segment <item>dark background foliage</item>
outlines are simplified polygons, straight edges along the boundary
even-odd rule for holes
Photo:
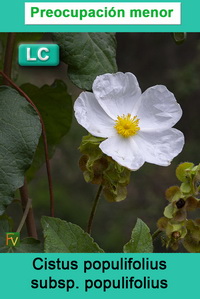
[[[174,42],[170,33],[117,33],[117,62],[119,70],[125,72],[129,71],[135,74],[143,91],[148,87],[158,84],[166,85],[168,89],[174,93],[183,110],[183,116],[176,127],[184,133],[186,141],[184,149],[168,168],[147,164],[137,171],[132,173],[131,180],[128,190],[128,196],[125,201],[118,203],[109,203],[102,198],[99,205],[93,227],[92,236],[106,252],[121,252],[124,244],[130,239],[131,231],[138,217],[148,224],[152,232],[156,230],[156,221],[162,216],[163,210],[167,203],[164,195],[165,191],[169,186],[178,184],[175,174],[175,169],[179,162],[188,161],[200,163],[199,151],[200,141],[199,119],[200,97],[200,35],[191,33],[187,35],[186,41],[179,46]],[[51,162],[52,167],[56,208],[56,216],[86,228],[88,218],[94,196],[98,187],[85,182],[78,166],[78,162],[80,155],[78,149],[82,136],[88,133],[73,119],[71,129],[58,148]],[[55,68],[20,68],[15,72],[19,73],[18,84],[29,82],[41,86],[46,83],[51,84],[56,77],[65,80],[75,100],[80,91],[65,77],[66,66],[62,64]],[[37,177],[30,184],[30,195],[33,200],[33,205],[38,227],[40,230],[40,216],[49,214],[49,203],[45,166],[38,173]],[[20,207],[16,203],[15,214],[21,213]],[[162,249],[159,242],[156,247],[157,252]],[[44,39],[49,40],[50,35],[45,35]],[[9,208],[12,214],[13,205]]]

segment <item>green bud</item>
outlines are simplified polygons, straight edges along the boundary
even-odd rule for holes
[[[93,165],[93,169],[95,174],[102,174],[104,170],[106,170],[107,169],[109,164],[107,159],[105,158],[107,157],[102,156],[104,157],[100,157],[102,158],[96,160]]]
[[[186,220],[187,216],[187,214],[185,208],[177,210],[175,214],[174,215],[173,220],[177,222],[181,222]]]
[[[86,182],[89,183],[87,182],[92,182],[93,178],[93,173],[89,171],[87,171],[87,170],[83,172],[83,175]]]
[[[198,165],[195,173],[194,180],[194,186],[195,192],[196,194],[200,193],[200,170],[199,169],[200,165]]]
[[[165,231],[168,223],[169,219],[165,217],[161,217],[157,222],[157,226],[159,230],[164,231]]]
[[[183,32],[180,32],[176,33],[172,33],[172,36],[176,44],[180,45],[181,44],[185,41],[187,37],[187,33]]]
[[[83,172],[87,170],[87,167],[86,167],[89,157],[86,155],[82,155],[79,161],[79,166],[80,168]]]
[[[192,190],[190,183],[186,182],[183,182],[180,187],[181,192],[187,194],[191,192]]]
[[[120,165],[110,157],[104,154],[99,147],[100,143],[105,139],[99,138],[90,135],[82,137],[82,142],[79,148],[82,154],[83,154],[79,162],[80,169],[83,171],[84,178],[86,182],[90,182],[94,184],[98,184],[103,186],[103,193],[105,198],[109,201],[120,201],[125,199],[127,195],[127,185],[129,184],[131,171],[128,169]]]
[[[103,180],[103,177],[104,171],[108,166],[108,162],[106,158],[107,157],[100,157],[102,158],[95,160],[97,161],[94,161],[92,168],[93,178],[91,182],[91,183],[96,184],[102,184]]]
[[[170,219],[174,217],[173,216],[177,209],[175,207],[173,203],[170,203],[169,205],[165,207],[164,212],[164,216]]]
[[[172,248],[173,250],[177,250],[180,242],[181,241],[186,249],[190,252],[200,252],[200,219],[194,220],[188,220],[187,212],[196,210],[196,209],[200,208],[200,164],[195,166],[193,163],[186,162],[179,165],[176,170],[176,175],[178,179],[182,182],[180,188],[177,186],[173,186],[167,189],[165,193],[166,198],[170,203],[165,207],[164,212],[164,216],[158,220],[157,225],[160,230],[165,232],[165,238],[163,242],[168,247]]]
[[[182,182],[188,182],[188,179],[189,181],[191,175],[191,171],[194,166],[194,164],[189,162],[183,162],[185,163],[181,163],[176,169],[176,175],[178,179]]]
[[[181,198],[182,194],[179,187],[177,186],[172,186],[170,187],[166,190],[165,195],[166,199],[171,202],[177,201]]]
[[[173,250],[177,250],[179,245],[180,240],[183,240],[187,233],[187,230],[185,225],[185,221],[179,222],[177,222],[173,220],[168,219],[168,221],[165,220],[165,226],[163,226],[165,233],[166,233],[165,244],[167,248],[169,247],[173,249]]]
[[[175,240],[180,239],[181,235],[182,234],[178,231],[176,231],[172,233],[172,238],[177,239]]]
[[[110,202],[118,202],[123,200],[126,199],[127,193],[127,188],[123,186],[119,185],[117,185],[116,188],[112,188],[106,187],[103,189],[103,193],[106,200]]]
[[[189,211],[193,211],[199,208],[200,208],[200,200],[195,198],[191,196],[187,198],[186,201],[186,210]]]
[[[99,147],[100,143],[104,140],[106,140],[102,138],[96,137],[95,137],[89,134],[89,135],[83,137],[82,140],[81,144],[79,148],[80,152],[83,154],[84,154],[88,155],[90,159],[95,160],[101,157],[103,154],[100,148]]]
[[[186,224],[187,230],[187,234],[183,241],[183,245],[186,249],[188,251],[194,253],[200,253],[200,221],[198,218],[196,221],[190,220],[188,220]]]

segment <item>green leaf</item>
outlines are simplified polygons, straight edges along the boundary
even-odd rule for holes
[[[5,209],[12,201],[14,196],[14,192],[23,185],[25,173],[32,163],[33,157],[38,144],[41,133],[41,124],[38,115],[32,106],[15,90],[6,86],[0,86],[0,126],[1,130],[0,145],[0,215],[4,213]]]
[[[21,87],[27,94],[31,99],[37,107],[41,115],[45,125],[47,137],[49,153],[49,156],[52,157],[55,151],[56,145],[58,145],[62,138],[62,137],[66,135],[70,128],[72,119],[72,101],[71,96],[67,93],[67,88],[64,82],[57,79],[51,86],[45,85],[39,88],[31,84],[25,84]],[[31,179],[44,162],[45,161],[43,140],[41,136],[37,150],[35,154],[33,163],[27,173],[28,179]]]
[[[7,246],[0,247],[0,253],[39,253],[43,252],[43,248],[41,243],[40,241],[33,238],[26,238],[20,241],[20,245],[18,246],[9,247]]]
[[[131,239],[128,243],[124,245],[123,250],[126,253],[152,253],[153,251],[153,244],[152,239],[149,228],[148,227],[142,220],[138,218],[135,226],[132,232]]]
[[[61,60],[67,64],[68,64],[68,73],[70,78],[74,84],[81,88],[85,90],[91,90],[94,79],[99,75],[106,73],[113,73],[117,71],[116,58],[116,41],[114,33],[53,33],[53,39],[56,43],[60,45],[61,51]]]
[[[103,251],[86,232],[83,231],[79,226],[63,220],[57,218],[53,218],[45,216],[43,216],[41,221],[43,229],[45,241],[44,246],[44,251],[48,253],[93,253],[102,253]]]

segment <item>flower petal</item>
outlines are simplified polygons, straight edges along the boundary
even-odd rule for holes
[[[174,96],[165,86],[161,85],[157,85],[147,89],[141,96],[141,102],[139,108],[137,112],[137,116],[140,120],[139,124],[141,131],[159,131],[168,129],[175,125],[182,115],[182,111],[180,106],[177,102]]]
[[[114,74],[105,74],[97,77],[93,84],[93,91],[96,98],[99,103],[109,116],[115,119],[119,116],[124,114],[126,115],[132,111],[137,102],[141,95],[141,91],[136,78],[132,73],[123,73],[119,72]]]
[[[141,156],[140,151],[138,147],[133,138],[125,138],[121,137],[118,135],[111,137],[101,143],[100,146],[101,150],[107,155],[112,157],[116,162],[125,167],[131,170],[136,170],[138,169],[143,165],[144,161],[143,157]]]
[[[83,126],[88,132],[95,136],[100,137],[105,137],[105,138],[113,135],[116,134],[115,131],[114,127],[115,123],[114,122],[105,112],[101,107],[92,93],[88,92],[82,92],[75,102],[74,107],[75,112],[75,116],[79,124]]]
[[[136,142],[146,162],[152,163],[157,165],[166,166],[170,165],[172,159],[179,154],[182,150],[184,143],[184,136],[181,131],[176,129],[172,128],[162,132],[139,132],[138,135],[134,136]]]

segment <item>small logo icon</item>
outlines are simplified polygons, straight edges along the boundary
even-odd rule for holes
[[[60,63],[59,58],[59,46],[56,44],[20,44],[18,48],[18,61],[19,65],[24,66],[56,66]]]
[[[19,246],[20,242],[20,233],[18,232],[7,232],[6,235],[6,246],[11,247]]]

